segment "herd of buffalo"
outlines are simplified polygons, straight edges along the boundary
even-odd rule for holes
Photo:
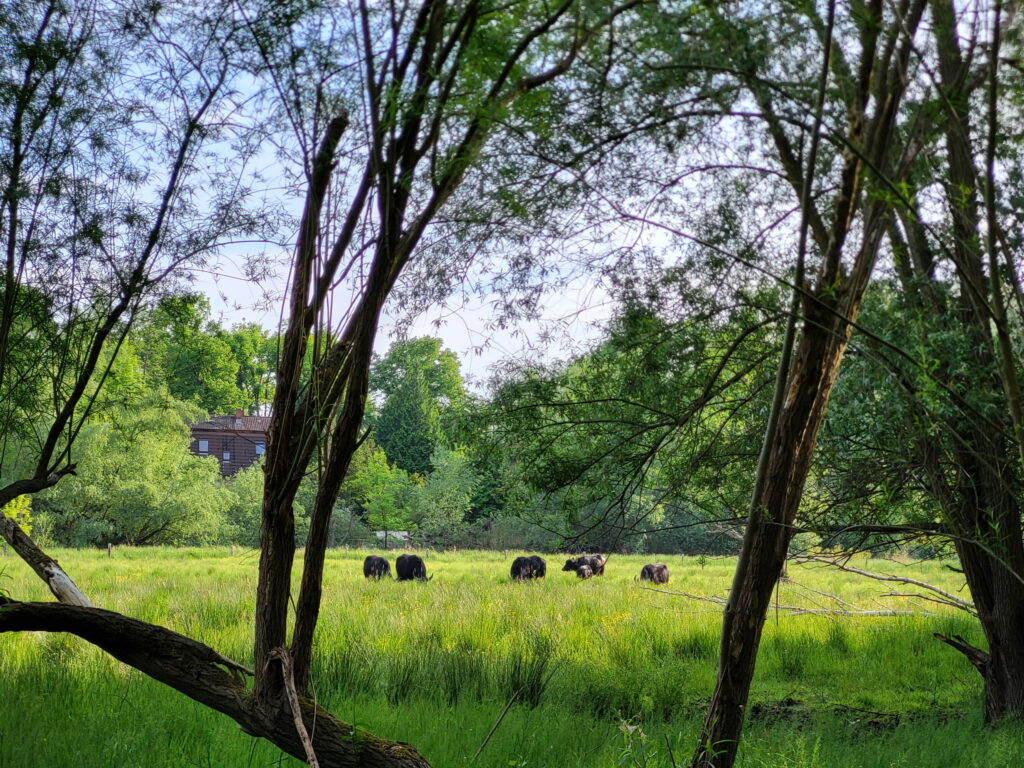
[[[574,572],[581,580],[604,574],[607,557],[603,555],[583,555],[567,560],[562,570]],[[546,561],[538,555],[516,557],[512,564],[510,576],[515,581],[524,581],[546,577]],[[420,580],[428,581],[425,563],[420,556],[412,554],[401,554],[394,563],[398,581]],[[366,578],[378,579],[391,576],[390,564],[383,556],[369,555],[364,560],[363,571]],[[649,563],[642,567],[639,580],[660,584],[667,584],[669,580],[669,569],[664,563]]]

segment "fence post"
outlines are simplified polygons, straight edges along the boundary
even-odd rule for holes
[[[112,554],[113,546],[111,542],[108,542],[107,546],[107,550],[108,558],[112,557]]]

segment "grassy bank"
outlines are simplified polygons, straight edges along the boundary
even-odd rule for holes
[[[366,582],[360,573],[363,553],[336,551],[329,555],[315,679],[316,695],[340,717],[418,746],[437,766],[520,766],[672,765],[669,750],[684,764],[714,680],[720,612],[713,604],[643,589],[633,580],[648,558],[613,556],[604,577],[580,583],[552,557],[544,582],[515,585],[507,576],[513,553],[430,553],[431,583]],[[935,630],[981,642],[973,622],[924,603],[915,614],[895,616],[772,615],[765,632],[743,757],[746,766],[1016,766],[1023,736],[1018,730],[987,731],[979,725],[980,678],[959,655],[930,637]],[[235,725],[124,667],[79,640],[62,636],[0,636],[0,697],[18,717],[0,719],[0,766],[277,765],[280,753],[239,733]],[[98,605],[169,626],[248,663],[257,555],[226,550],[122,549],[109,558],[98,552],[62,551],[57,556]],[[915,606],[879,598],[881,585],[820,568],[792,568],[778,595],[779,605],[830,606],[826,592],[861,607],[910,609]],[[673,557],[671,590],[707,597],[725,594],[734,562]],[[7,557],[0,587],[20,599],[47,599],[42,587],[19,561]],[[470,760],[508,698],[518,690],[521,697],[477,762]],[[957,576],[938,564],[914,565],[915,577],[955,589]]]

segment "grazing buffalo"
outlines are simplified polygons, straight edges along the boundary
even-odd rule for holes
[[[576,571],[578,574],[580,567],[587,566],[591,571],[591,575],[599,576],[604,574],[604,568],[607,558],[603,555],[584,555],[574,558],[568,559],[562,571]]]
[[[546,562],[542,557],[535,555],[528,557],[533,562],[535,578],[546,578]]]
[[[595,573],[589,565],[584,564],[579,566],[576,570],[576,574],[578,578],[583,579],[588,579],[592,577]]]
[[[660,563],[649,563],[642,568],[640,576],[641,581],[649,581],[655,584],[667,584],[669,581],[669,570],[666,564]]]
[[[546,563],[543,558],[536,556],[522,556],[517,558],[512,562],[511,573],[511,579],[518,581],[522,581],[546,577]]]
[[[390,566],[389,562],[385,558],[374,555],[370,555],[365,558],[363,566],[364,577],[367,578],[379,579],[391,575]]]
[[[426,567],[421,557],[417,555],[407,554],[403,554],[398,557],[396,561],[396,572],[398,581],[415,580],[429,581],[426,574]]]

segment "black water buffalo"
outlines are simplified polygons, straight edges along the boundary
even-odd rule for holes
[[[396,561],[396,572],[398,581],[417,580],[428,581],[426,573],[426,567],[421,557],[417,555],[407,554],[403,554],[398,557]]]
[[[643,566],[640,576],[641,581],[649,581],[655,584],[667,584],[669,581],[669,570],[666,564],[660,563],[650,563]]]
[[[511,568],[511,579],[518,581],[522,581],[546,577],[546,563],[543,558],[535,555],[517,557],[513,562]]]
[[[576,574],[578,578],[583,579],[587,579],[591,578],[594,574],[593,569],[588,565],[584,564],[579,566],[576,570]]]
[[[568,559],[562,571],[576,571],[578,575],[580,567],[587,566],[591,571],[591,575],[599,576],[604,574],[604,568],[607,558],[603,555],[584,555],[574,558]]]
[[[363,566],[364,577],[378,579],[391,575],[390,564],[385,558],[374,555],[370,555],[365,558]]]

